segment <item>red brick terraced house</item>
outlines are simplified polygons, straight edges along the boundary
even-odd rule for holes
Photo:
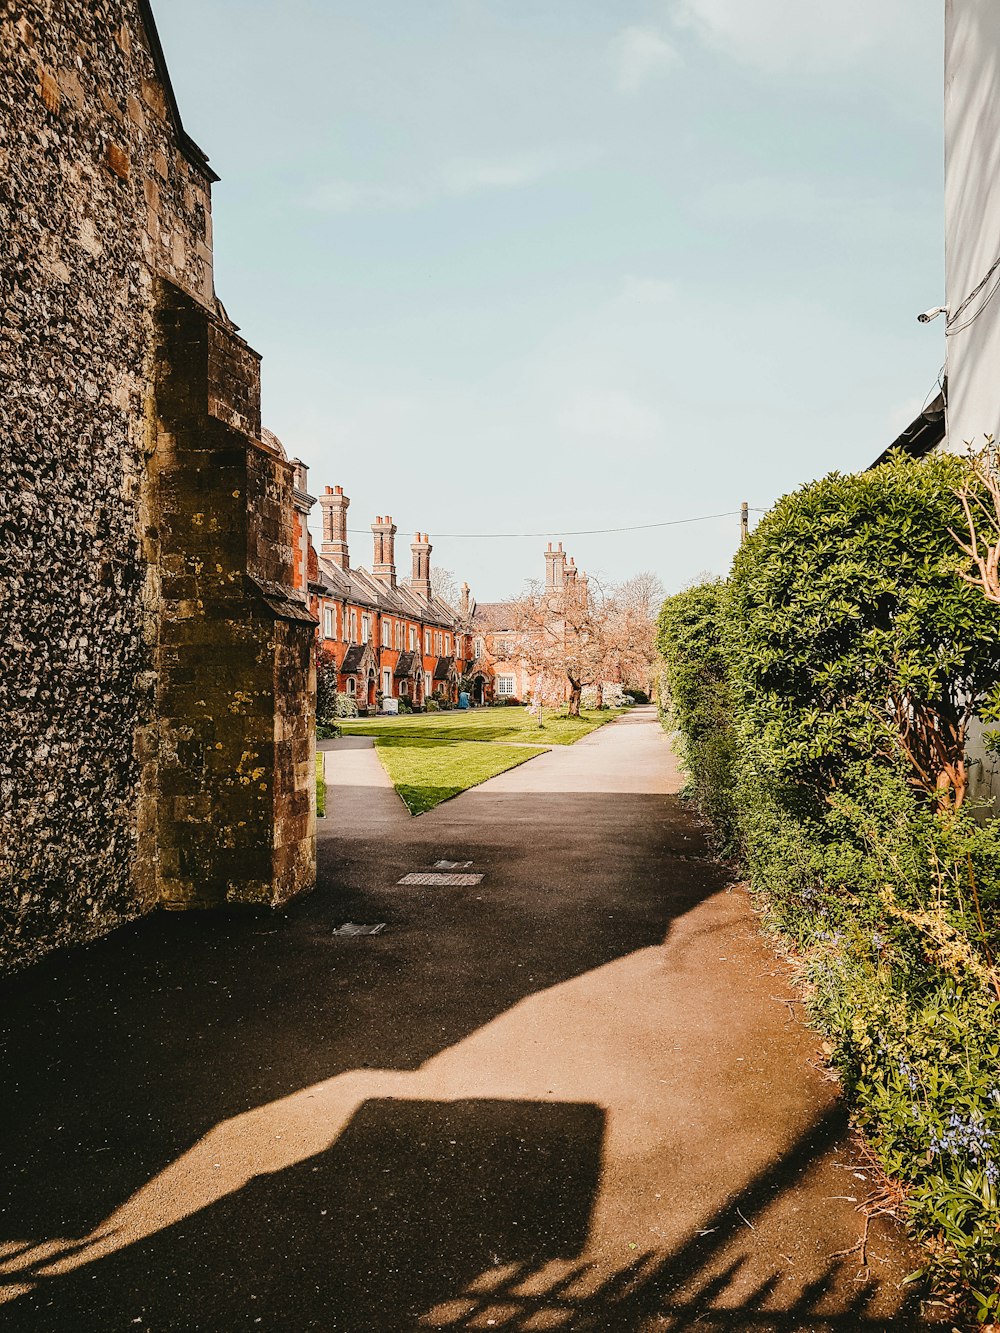
[[[526,629],[522,621],[523,614],[515,601],[478,604],[471,609],[468,618],[472,648],[472,662],[468,670],[472,700],[477,704],[517,700],[526,703],[534,698],[538,687],[537,671],[526,659],[524,650]],[[578,571],[573,558],[566,555],[561,541],[555,548],[551,542],[544,553],[546,572],[542,606],[547,612],[547,624],[558,622],[560,601],[572,590],[577,590],[585,601],[588,595],[587,574]],[[570,686],[567,679],[565,690],[568,699]]]
[[[308,593],[310,608],[318,621],[317,631],[319,651],[337,662],[337,690],[356,700],[360,711],[372,713],[383,707],[384,700],[403,699],[418,707],[434,696],[454,704],[458,699],[460,679],[472,664],[472,638],[467,627],[475,608],[465,584],[462,603],[458,612],[433,593],[431,582],[431,544],[426,534],[418,532],[411,546],[412,574],[406,583],[398,581],[395,560],[396,527],[390,516],[379,516],[372,525],[373,557],[371,570],[350,565],[347,518],[350,501],[340,486],[327,487],[319,499],[322,515],[322,539],[318,553],[309,539],[306,520],[314,499],[307,493],[305,465],[297,464],[296,500],[300,515],[301,544],[298,575]]]

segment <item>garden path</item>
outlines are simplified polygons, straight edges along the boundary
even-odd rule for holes
[[[859,1205],[872,1185],[781,964],[760,935],[746,895],[708,855],[700,829],[680,799],[678,767],[652,710],[640,710],[410,820],[360,745],[351,783],[335,784],[320,838],[320,889],[283,918],[151,918],[72,959],[37,969],[5,1009],[19,1081],[8,1145],[11,1189],[3,1211],[11,1301],[0,1305],[0,1325],[20,1329],[329,1329],[341,1333],[407,1333],[419,1329],[756,1330],[760,1333],[876,1333],[918,1327],[899,1282],[918,1261],[893,1225],[877,1218],[862,1252]],[[377,935],[335,934],[344,923],[385,926]]]

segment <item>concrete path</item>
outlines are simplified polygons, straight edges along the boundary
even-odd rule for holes
[[[917,1261],[891,1227],[873,1223],[864,1257],[857,1206],[871,1186],[780,965],[758,934],[746,897],[706,856],[700,832],[677,798],[677,768],[651,710],[637,710],[571,747],[560,747],[412,820],[405,815],[366,746],[339,746],[321,845],[321,890],[282,919],[157,917],[70,959],[43,966],[13,989],[4,1011],[16,1077],[10,1201],[1,1207],[12,1301],[0,1306],[0,1328],[369,1330],[486,1329],[855,1331],[915,1328],[898,1283]],[[400,886],[399,879],[453,861],[482,880]],[[386,926],[375,936],[334,935],[343,922]]]

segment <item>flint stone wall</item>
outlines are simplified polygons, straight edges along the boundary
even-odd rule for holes
[[[22,966],[61,944],[90,939],[159,904],[186,905],[229,900],[281,901],[311,884],[310,782],[303,778],[310,733],[311,626],[281,592],[290,582],[290,466],[260,443],[258,362],[214,300],[211,242],[211,169],[180,126],[147,7],[141,0],[32,0],[3,8],[0,36],[0,610],[0,969]],[[255,749],[262,773],[251,801],[248,784],[191,755],[198,727],[172,693],[184,671],[193,685],[221,668],[237,622],[251,626],[254,722],[225,701],[214,720],[227,758]],[[203,330],[205,371],[185,382],[191,363],[168,349],[170,322],[180,308]],[[235,854],[209,862],[204,822],[201,854],[181,871],[174,853],[208,817]],[[227,527],[201,501],[233,474],[243,479],[231,487]],[[181,397],[187,413],[179,452],[169,419]],[[207,584],[219,566],[232,576],[223,600]],[[255,580],[271,581],[271,601]]]

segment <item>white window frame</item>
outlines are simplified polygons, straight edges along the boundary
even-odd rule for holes
[[[418,632],[415,626],[411,625],[409,628],[409,652],[416,652],[417,640],[417,634]]]
[[[383,619],[382,626],[382,646],[386,648],[391,648],[392,627],[389,621]]]
[[[391,668],[384,668],[382,674],[383,678],[382,683],[382,687],[383,697],[393,697],[393,676]]]
[[[358,613],[356,609],[352,609],[350,613],[350,623],[351,643],[358,644]]]
[[[476,659],[482,658],[485,654],[485,647],[484,638],[477,636],[474,642],[474,655]]]
[[[504,674],[496,676],[497,690],[497,697],[516,697],[516,677],[513,675]]]
[[[361,619],[362,644],[369,644],[371,633],[371,619],[370,614],[363,613]]]
[[[431,672],[424,672],[425,692],[425,697],[430,697],[433,693],[433,677]]]
[[[324,609],[324,638],[328,640],[334,639],[335,635],[335,613],[333,607],[327,606]]]
[[[451,635],[447,632],[445,635],[445,654],[450,656],[452,651],[451,646]]]
[[[347,685],[347,691],[349,695],[356,695],[357,683],[355,677],[352,676],[348,678]]]

